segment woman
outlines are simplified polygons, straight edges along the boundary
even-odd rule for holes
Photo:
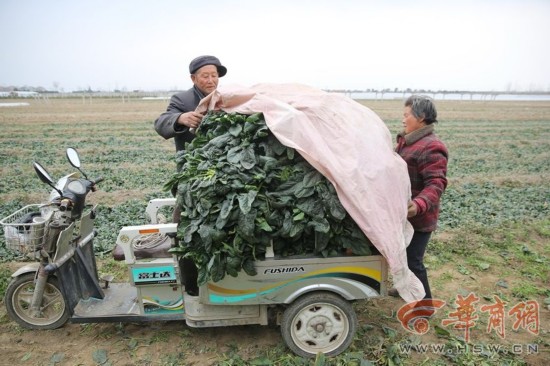
[[[397,135],[397,144],[396,151],[407,163],[411,186],[412,199],[408,205],[408,219],[414,229],[414,235],[407,249],[408,268],[420,279],[426,292],[425,298],[432,298],[426,270],[423,261],[425,251],[432,232],[436,229],[439,214],[440,198],[447,185],[446,173],[447,169],[448,152],[446,146],[434,133],[434,125],[437,121],[437,112],[435,106],[430,98],[414,95],[406,99],[402,123],[405,130]],[[390,294],[395,296],[397,292],[390,290]]]

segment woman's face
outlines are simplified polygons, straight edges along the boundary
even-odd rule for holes
[[[216,66],[212,65],[207,65],[194,72],[196,73],[190,76],[194,84],[202,91],[204,95],[208,95],[216,89],[218,84],[219,78]]]
[[[413,114],[410,106],[406,106],[404,109],[403,118],[402,123],[405,130],[405,133],[408,134],[425,126],[426,125],[423,119],[419,119],[414,116]]]

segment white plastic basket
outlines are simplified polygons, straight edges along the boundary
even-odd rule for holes
[[[12,214],[0,220],[0,223],[3,227],[6,247],[22,254],[28,254],[34,252],[39,245],[43,243],[45,232],[45,227],[51,215],[44,217],[41,209],[41,205],[34,204],[25,206]]]

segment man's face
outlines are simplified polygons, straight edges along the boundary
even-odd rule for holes
[[[215,65],[205,65],[190,76],[193,82],[205,96],[214,91],[217,87],[219,79],[218,73]]]

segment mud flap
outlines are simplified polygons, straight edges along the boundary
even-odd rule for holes
[[[69,307],[71,316],[73,315],[75,307],[81,299],[85,300],[91,298],[103,299],[105,296],[98,279],[95,258],[93,254],[93,241],[89,241],[82,249],[78,245],[74,256],[57,269],[57,274],[61,289]]]

